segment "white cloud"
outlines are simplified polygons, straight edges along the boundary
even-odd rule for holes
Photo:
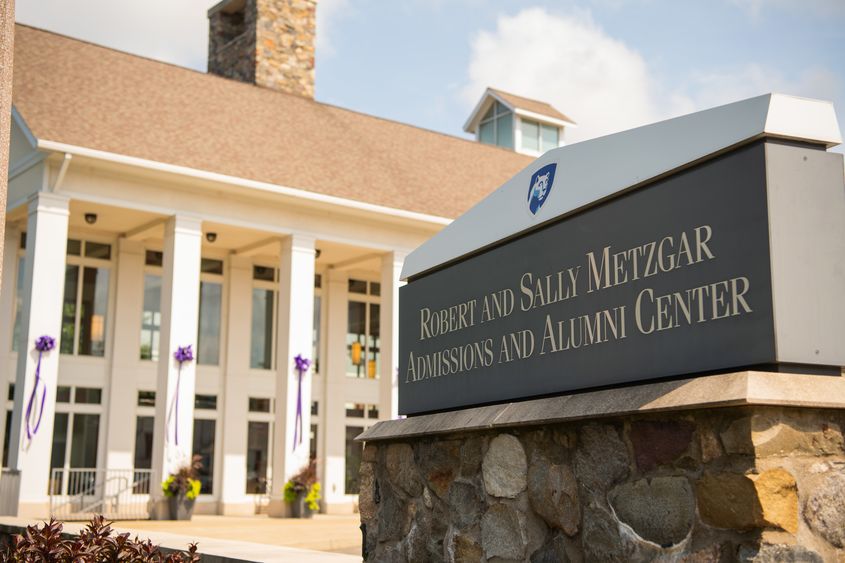
[[[569,16],[554,15],[541,8],[530,8],[511,16],[499,17],[495,31],[481,31],[472,41],[467,83],[461,91],[463,102],[469,107],[475,104],[486,86],[490,86],[548,102],[577,122],[579,127],[566,130],[566,142],[575,142],[623,130],[643,124],[773,91],[842,102],[843,86],[840,76],[822,67],[809,67],[796,76],[788,76],[761,65],[751,64],[729,68],[688,71],[671,90],[662,85],[639,52],[608,35],[593,21],[588,11]]]
[[[143,2],[132,2],[109,0],[80,0],[71,2],[66,0],[17,0],[16,5],[16,17],[17,21],[133,53],[204,71],[206,66],[208,23],[206,12],[214,4],[214,0],[147,0]]]
[[[348,13],[349,7],[349,0],[318,0],[317,5],[317,22],[316,47],[320,56],[331,56],[335,53],[335,49],[332,39],[332,34],[333,28],[337,21]]]
[[[540,8],[529,8],[511,17],[503,16],[498,19],[496,31],[481,31],[472,42],[469,70],[469,82],[462,92],[466,103],[474,104],[487,86],[499,88],[516,94],[547,101],[576,121],[579,126],[566,132],[568,142],[590,138],[653,121],[662,113],[654,104],[653,86],[646,63],[639,53],[604,33],[586,13],[570,16],[555,16]]]

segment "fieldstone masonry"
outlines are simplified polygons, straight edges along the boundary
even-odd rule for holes
[[[209,11],[209,37],[208,72],[230,78],[310,98],[314,98],[316,21],[316,0],[232,0]]]
[[[845,561],[845,449],[842,444],[845,410],[757,405],[623,415],[575,421],[485,429],[366,443],[361,473],[360,508],[366,561],[542,562],[577,561],[704,561],[793,562]]]

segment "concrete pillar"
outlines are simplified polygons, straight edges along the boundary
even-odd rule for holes
[[[229,260],[227,348],[224,380],[222,442],[223,453],[221,498],[223,515],[249,514],[255,511],[251,502],[247,503],[245,492],[246,482],[246,455],[249,365],[251,322],[251,281],[252,265],[248,259],[235,256]]]
[[[380,367],[379,398],[379,418],[389,420],[398,418],[398,393],[397,372],[399,360],[398,351],[399,288],[401,271],[405,256],[402,252],[389,252],[382,256],[381,281],[380,329],[381,360]]]
[[[137,385],[135,375],[139,359],[139,343],[144,285],[145,248],[141,242],[119,239],[117,246],[116,293],[114,319],[114,327],[111,363],[111,376],[108,382],[108,392],[106,427],[106,469],[131,469],[134,465],[135,427],[135,410],[137,398]]]
[[[327,355],[324,364],[323,376],[326,387],[324,404],[320,405],[324,414],[322,464],[323,499],[328,513],[342,511],[346,503],[345,496],[345,398],[346,376],[346,340],[348,313],[348,303],[347,296],[348,276],[343,272],[329,270],[328,283],[324,285],[324,294],[328,297],[326,345]]]
[[[45,515],[48,505],[48,486],[59,359],[59,344],[65,273],[67,237],[69,214],[69,199],[64,196],[42,192],[34,195],[29,202],[24,282],[22,287],[23,303],[21,330],[16,375],[15,397],[9,448],[9,468],[20,470],[19,503],[19,516]],[[38,431],[31,439],[27,436],[24,419],[26,407],[34,386],[38,352],[33,349],[35,340],[45,334],[56,339],[56,347],[43,355],[40,368],[40,378],[46,388],[43,413]]]
[[[268,510],[269,515],[278,517],[287,515],[288,509],[281,496],[285,481],[307,464],[309,459],[309,430],[312,374],[310,370],[301,380],[302,440],[294,441],[295,416],[297,410],[298,384],[294,361],[295,356],[299,354],[310,358],[312,346],[314,283],[315,240],[310,237],[294,234],[281,242],[277,334],[275,422],[272,479],[273,492]]]
[[[163,518],[166,508],[159,485],[168,475],[191,462],[193,430],[196,360],[183,363],[180,376],[178,363],[173,357],[177,348],[191,345],[195,358],[198,319],[201,247],[202,232],[200,219],[177,215],[168,220],[165,231],[161,305],[160,352],[158,367],[153,445],[152,499],[151,514],[154,518]],[[179,410],[174,408],[178,380]],[[178,445],[175,439],[178,427]]]

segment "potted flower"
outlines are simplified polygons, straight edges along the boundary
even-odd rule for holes
[[[316,477],[316,462],[312,459],[306,466],[288,480],[284,487],[284,500],[291,505],[291,513],[293,518],[311,518],[314,512],[319,511],[319,502],[321,498],[321,488]]]
[[[163,495],[169,499],[170,516],[172,520],[191,520],[195,501],[201,491],[201,483],[197,476],[202,467],[201,456],[193,456],[192,465],[182,467],[168,477],[162,484]]]

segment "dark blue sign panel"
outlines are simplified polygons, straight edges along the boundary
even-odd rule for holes
[[[560,393],[574,390],[664,377],[773,363],[775,356],[764,142],[737,150],[577,214],[411,282],[400,290],[399,410],[404,415]],[[544,200],[541,188],[567,190],[565,170],[540,170],[532,180],[527,199],[537,210]]]

